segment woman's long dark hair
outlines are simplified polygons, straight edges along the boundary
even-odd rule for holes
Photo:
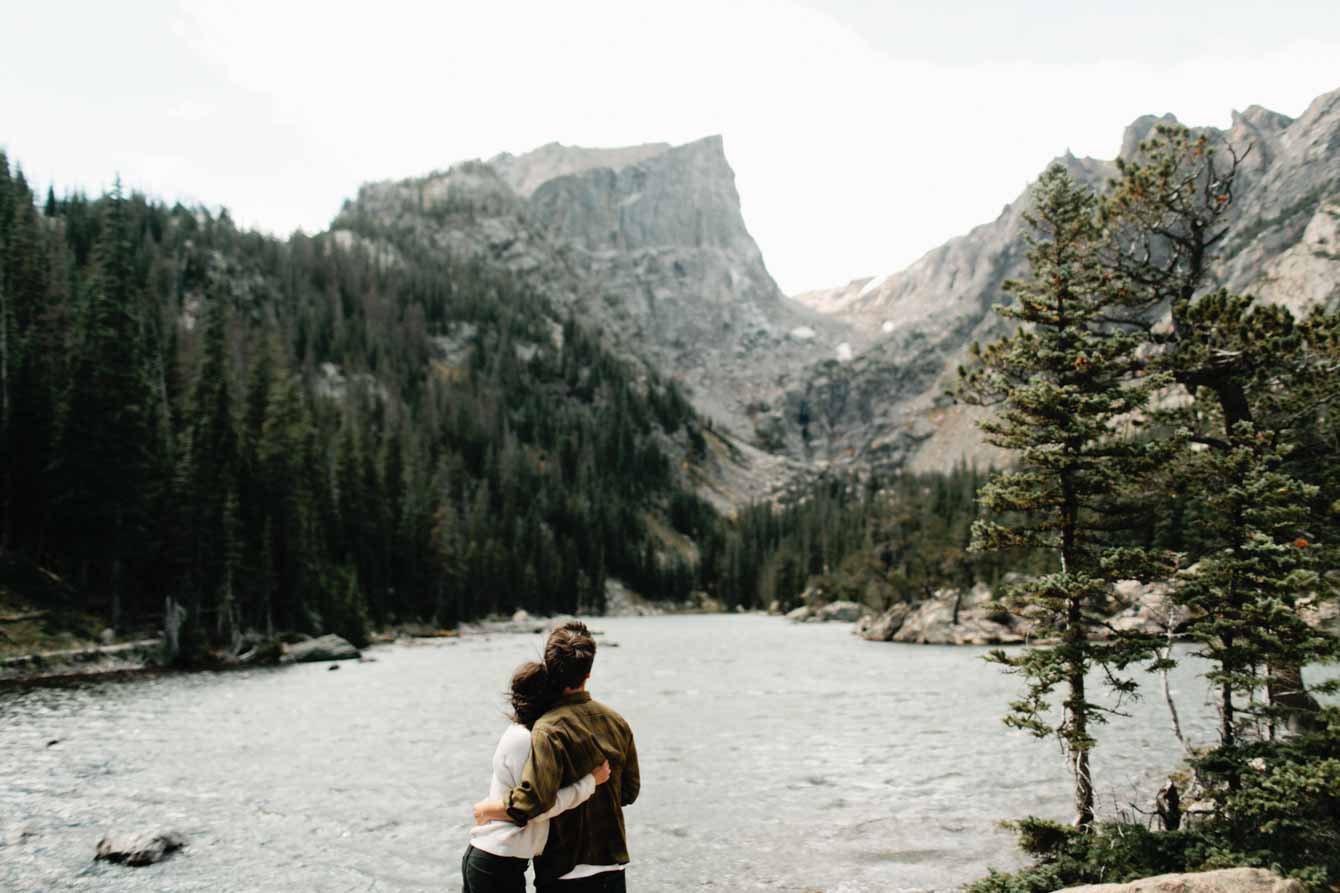
[[[550,682],[545,664],[534,661],[530,661],[517,668],[511,680],[510,699],[513,720],[529,729],[552,705],[556,698],[556,693]]]

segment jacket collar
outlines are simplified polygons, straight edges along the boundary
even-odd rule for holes
[[[573,705],[589,702],[591,700],[591,696],[589,692],[583,690],[575,692],[561,695],[554,704],[554,707]]]

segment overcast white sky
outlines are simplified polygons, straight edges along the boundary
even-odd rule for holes
[[[1058,153],[1113,157],[1125,125],[1140,114],[1172,112],[1188,123],[1227,126],[1231,110],[1258,103],[1296,117],[1315,96],[1340,88],[1340,2],[1139,0],[1119,2],[940,0],[934,2],[638,0],[342,3],[280,0],[85,2],[42,0],[5,10],[5,56],[0,62],[0,144],[37,184],[104,190],[118,171],[129,186],[160,197],[225,205],[238,221],[279,234],[320,230],[364,180],[421,174],[465,158],[526,151],[547,142],[607,146],[723,135],[749,224],[778,283],[789,293],[898,269],[947,238],[993,218]]]

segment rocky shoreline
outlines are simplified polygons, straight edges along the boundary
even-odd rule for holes
[[[969,589],[948,588],[935,591],[930,598],[914,603],[897,603],[878,613],[868,607],[852,601],[825,602],[822,590],[808,590],[803,597],[807,603],[784,615],[793,622],[817,622],[834,621],[854,623],[852,633],[870,641],[919,644],[984,646],[1025,644],[1034,638],[1033,624],[1003,609],[994,599],[992,589],[980,583]],[[1133,580],[1119,581],[1113,589],[1116,608],[1105,624],[1111,633],[1137,633],[1155,636],[1178,635],[1189,618],[1185,609],[1173,604],[1166,583],[1142,584]],[[1312,614],[1316,626],[1340,632],[1340,607],[1331,601]]]
[[[169,670],[163,637],[117,643],[108,638],[101,642],[89,640],[74,647],[0,657],[0,685],[27,685],[115,674],[134,674]],[[290,633],[268,638],[258,633],[247,633],[232,652],[212,654],[200,669],[216,671],[293,663],[375,659],[364,656],[363,651],[345,639],[332,634],[316,637]],[[401,623],[371,635],[370,647],[394,643],[404,644],[492,635],[541,634],[574,615],[535,617],[520,609],[510,617],[494,617],[460,624],[457,629],[448,630],[424,623]],[[676,614],[721,613],[724,609],[720,603],[700,591],[684,603],[661,603],[648,600],[611,579],[607,586],[606,616],[659,616]]]

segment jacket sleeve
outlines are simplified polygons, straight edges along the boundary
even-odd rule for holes
[[[560,778],[560,770],[558,743],[553,735],[546,730],[537,730],[532,733],[530,753],[522,773],[520,784],[509,791],[503,801],[508,814],[516,824],[523,826],[531,819],[541,815],[553,808],[557,800]]]
[[[640,790],[640,775],[636,747],[631,729],[628,732],[628,743],[626,755],[626,760],[621,773],[621,806],[631,805],[638,797]]]
[[[592,796],[597,786],[594,774],[588,774],[574,784],[558,789],[553,807],[536,818],[543,819],[550,819],[583,803]]]

